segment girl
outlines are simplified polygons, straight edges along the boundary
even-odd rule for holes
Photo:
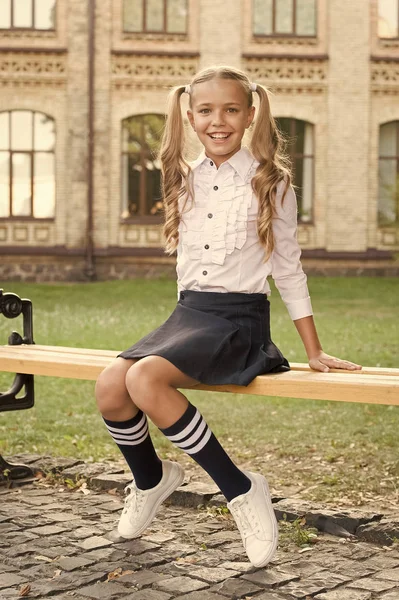
[[[261,474],[241,471],[228,456],[199,412],[178,389],[194,386],[199,383],[248,385],[258,374],[288,370],[290,365],[270,339],[268,275],[272,275],[302,340],[312,368],[323,372],[330,368],[359,369],[359,365],[330,356],[323,352],[315,328],[306,280],[300,261],[300,249],[296,241],[297,207],[287,162],[282,153],[280,135],[271,113],[266,88],[250,82],[244,72],[228,67],[206,69],[196,75],[190,85],[177,87],[171,92],[169,110],[160,155],[162,163],[166,250],[170,255],[177,250],[178,303],[172,314],[164,324],[117,357],[101,374],[96,385],[96,399],[108,430],[123,454],[135,480],[127,488],[128,493],[118,527],[119,534],[125,538],[136,538],[149,526],[159,506],[183,481],[184,474],[180,464],[158,458],[149,434],[147,416],[175,444],[190,455],[213,479],[227,499],[229,508],[239,528],[247,555],[254,566],[263,567],[273,558],[278,542],[277,524],[266,479]],[[184,92],[189,95],[188,119],[204,148],[197,160],[189,165],[184,158],[184,127],[179,100]],[[254,119],[253,92],[259,95],[259,109],[249,150],[241,147],[243,135]]]

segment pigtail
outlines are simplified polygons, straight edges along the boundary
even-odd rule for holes
[[[256,90],[259,96],[259,109],[250,145],[251,153],[260,164],[252,181],[252,186],[259,202],[257,229],[259,238],[266,251],[265,261],[269,259],[274,249],[274,243],[272,227],[272,220],[275,210],[275,201],[277,186],[280,181],[284,180],[286,184],[282,199],[282,203],[291,183],[291,172],[289,159],[284,152],[284,139],[272,115],[267,90],[257,83]]]
[[[180,86],[173,89],[169,95],[167,117],[159,155],[161,163],[162,181],[162,189],[165,220],[163,230],[165,240],[165,250],[167,254],[173,254],[178,245],[180,216],[179,211],[179,199],[189,193],[188,178],[190,171],[190,167],[183,157],[185,142],[185,135],[180,103],[181,96],[185,91],[185,86]]]

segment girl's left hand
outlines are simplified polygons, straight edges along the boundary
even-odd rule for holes
[[[313,369],[318,371],[327,372],[332,368],[334,369],[353,370],[358,370],[362,369],[362,366],[354,363],[331,356],[321,351],[318,355],[309,359],[309,366]]]

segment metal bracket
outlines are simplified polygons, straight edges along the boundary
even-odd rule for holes
[[[33,335],[32,302],[27,299],[22,299],[14,293],[4,293],[0,288],[0,314],[2,314],[7,318],[15,318],[23,314],[23,337],[14,330],[8,338],[8,345],[34,344]],[[21,410],[30,408],[34,406],[34,376],[29,374],[16,373],[12,386],[5,392],[0,394],[0,412],[4,411]],[[8,463],[0,454],[0,481],[9,480],[18,480],[27,477],[32,476],[32,471],[27,467],[23,465],[15,465]],[[17,395],[24,389],[24,395],[17,398]]]

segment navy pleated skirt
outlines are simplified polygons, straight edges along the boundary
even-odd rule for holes
[[[273,342],[270,335],[270,304],[265,294],[227,293],[185,291],[180,293],[177,305],[170,317],[159,327],[119,355],[126,359],[138,359],[151,355],[161,356],[169,361],[184,373],[202,383],[210,385],[225,384],[248,385],[257,375],[272,372],[286,371],[290,369],[288,362]]]

